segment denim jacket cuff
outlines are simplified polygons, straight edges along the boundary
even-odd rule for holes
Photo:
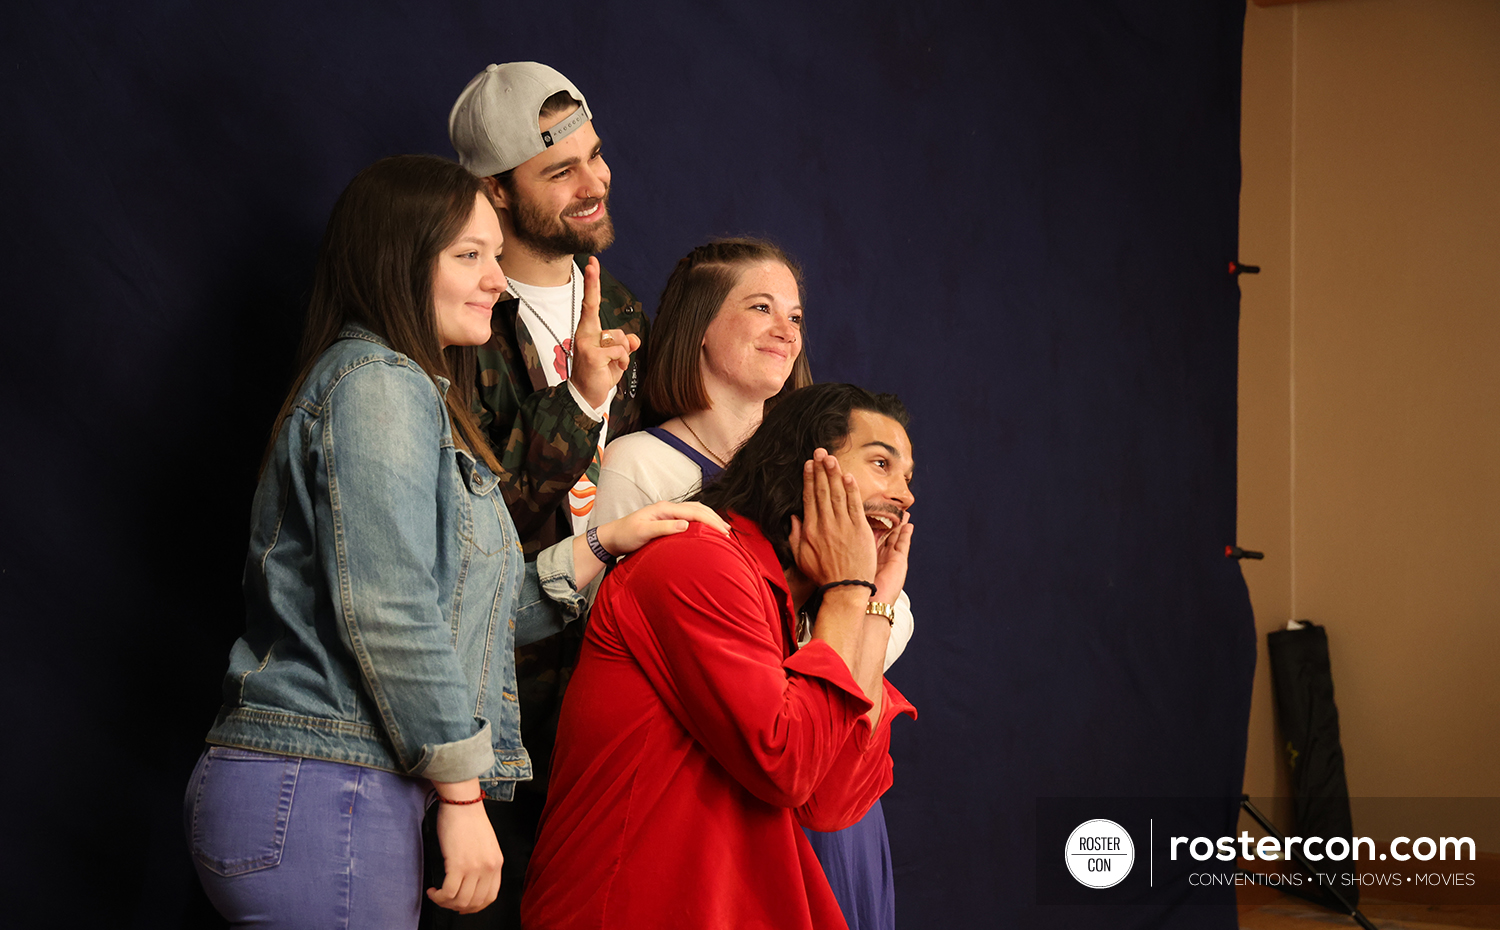
[[[573,538],[569,537],[541,552],[536,561],[538,581],[544,596],[555,603],[562,614],[564,624],[576,620],[587,604],[586,590],[581,593],[576,586],[575,575]]]
[[[479,732],[470,737],[452,742],[424,747],[423,758],[410,774],[437,782],[458,782],[481,776],[494,767],[495,759],[490,723],[480,718],[475,718],[481,725]]]

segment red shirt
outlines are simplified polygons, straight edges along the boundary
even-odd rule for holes
[[[889,725],[896,714],[917,712],[887,681],[882,719],[872,731],[865,715],[871,707],[841,658],[820,639],[796,650],[794,621],[785,578],[771,545],[752,522],[731,514],[732,540],[696,522],[684,533],[656,540],[616,567],[601,587],[563,707],[547,802],[529,869],[521,916],[528,930],[587,928],[844,928],[843,916],[799,823],[822,832],[856,822],[890,786]]]

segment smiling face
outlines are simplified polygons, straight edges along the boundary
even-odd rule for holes
[[[705,332],[699,361],[705,390],[711,399],[735,396],[748,401],[763,401],[775,395],[791,375],[794,363],[802,347],[802,310],[798,285],[791,271],[782,263],[773,261],[746,267]]]
[[[894,419],[872,411],[856,409],[850,412],[850,432],[845,443],[835,454],[842,471],[855,476],[864,499],[865,514],[878,545],[892,529],[900,525],[902,514],[913,505],[914,498],[909,486],[913,467],[911,445],[905,429]]]
[[[453,345],[481,345],[489,339],[492,307],[508,285],[499,263],[503,238],[497,216],[487,197],[481,194],[476,196],[474,208],[464,229],[455,240],[439,252],[433,275],[433,301],[440,347],[445,349]]]
[[[522,245],[543,259],[600,252],[614,242],[614,230],[609,210],[610,171],[601,154],[602,146],[590,120],[559,142],[515,168],[508,182],[497,189],[500,204],[506,213],[513,243]],[[540,129],[549,129],[578,109],[574,106],[540,118]]]

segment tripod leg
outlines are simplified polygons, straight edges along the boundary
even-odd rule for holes
[[[1250,800],[1246,794],[1241,801],[1241,806],[1261,827],[1267,834],[1276,838],[1285,849],[1285,838],[1262,812]],[[1377,930],[1372,923],[1333,886],[1329,886],[1324,889],[1335,899],[1345,912],[1364,930]],[[1320,874],[1304,857],[1300,851],[1293,849],[1291,857],[1305,872],[1317,878]]]

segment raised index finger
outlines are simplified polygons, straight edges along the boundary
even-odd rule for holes
[[[596,345],[601,328],[599,313],[601,299],[600,278],[600,267],[597,258],[591,256],[583,271],[584,283],[584,292],[581,311],[574,341],[579,344]]]

